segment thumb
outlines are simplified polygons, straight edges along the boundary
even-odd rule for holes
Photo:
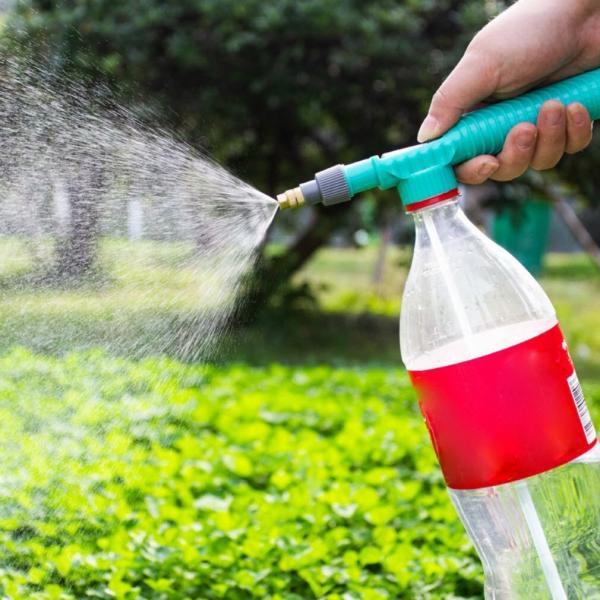
[[[440,136],[456,123],[463,113],[476,104],[489,96],[496,90],[497,84],[496,69],[487,67],[484,60],[479,56],[476,58],[468,51],[433,96],[428,113],[419,130],[417,137],[418,141],[422,143]]]

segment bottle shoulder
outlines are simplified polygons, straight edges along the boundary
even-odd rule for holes
[[[406,363],[407,369],[411,371],[421,371],[460,363],[506,349],[545,333],[557,325],[555,316],[543,319],[515,323],[475,333],[468,342],[463,338],[459,338],[439,347],[424,352],[417,356],[409,358]]]
[[[403,360],[409,368],[425,363],[440,366],[478,356],[504,348],[539,334],[556,324],[556,314],[549,299],[537,281],[515,258],[471,224],[459,209],[454,213],[441,218],[420,219],[417,223],[417,237],[414,255],[404,291],[401,314],[401,347]]]

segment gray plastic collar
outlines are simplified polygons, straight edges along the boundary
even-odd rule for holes
[[[344,172],[342,165],[336,165],[316,174],[315,179],[319,187],[322,199],[322,203],[327,206],[351,200],[351,193]]]
[[[322,198],[320,190],[316,180],[312,180],[307,182],[300,184],[300,188],[304,199],[304,203],[308,205],[313,205],[318,204],[322,202]]]

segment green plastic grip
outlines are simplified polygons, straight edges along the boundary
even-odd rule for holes
[[[535,123],[542,104],[551,99],[555,99],[566,105],[577,101],[586,107],[593,120],[600,118],[600,69],[596,69],[527,93],[521,96],[500,102],[464,115],[458,123],[444,137],[450,138],[456,149],[453,159],[453,165],[481,154],[497,154],[503,146],[506,137],[512,127],[521,122]]]
[[[383,190],[398,186],[404,205],[418,202],[449,190],[457,185],[450,167],[482,154],[495,154],[500,151],[509,132],[517,124],[523,122],[535,123],[542,104],[548,100],[555,99],[566,105],[577,101],[587,108],[593,120],[600,118],[600,68],[549,85],[512,99],[506,100],[466,114],[445,134],[436,140],[408,148],[402,149],[347,165],[343,167],[351,195],[377,187]]]

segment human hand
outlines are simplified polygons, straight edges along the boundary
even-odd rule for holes
[[[565,78],[598,66],[600,62],[600,2],[596,0],[520,0],[480,31],[474,38],[459,63],[433,96],[429,112],[419,131],[418,140],[423,142],[441,135],[457,122],[463,113],[484,99],[502,99],[520,94],[533,87]],[[481,155],[466,162],[456,168],[457,178],[464,183],[477,184],[489,178],[499,181],[510,180],[522,174],[530,167],[539,170],[554,168],[564,153],[578,153],[590,143],[592,135],[592,122],[584,106],[575,102],[566,107],[557,101],[550,100],[542,106],[536,124],[522,123],[514,127],[507,136],[503,149],[498,156]]]

